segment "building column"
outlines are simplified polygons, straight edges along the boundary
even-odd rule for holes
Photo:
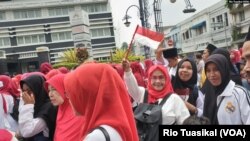
[[[50,64],[50,60],[49,49],[48,47],[40,47],[36,48],[36,49],[39,60],[39,65],[43,63],[44,62],[49,62]]]
[[[4,58],[0,58],[0,74],[5,74],[3,73],[8,72],[7,64],[7,60]]]

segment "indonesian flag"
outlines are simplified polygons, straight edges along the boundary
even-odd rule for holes
[[[157,49],[159,45],[163,40],[164,39],[164,35],[160,33],[150,30],[149,29],[138,26],[137,26],[134,37],[134,41],[142,45],[145,45],[153,49]]]

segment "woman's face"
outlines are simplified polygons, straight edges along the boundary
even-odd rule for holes
[[[184,61],[180,67],[178,71],[178,74],[181,80],[185,82],[191,79],[191,78],[193,74],[192,66],[190,62],[188,61]]]
[[[220,72],[217,67],[214,63],[209,63],[206,68],[206,76],[207,78],[213,86],[219,86],[222,82],[221,76]]]
[[[24,83],[22,86],[22,93],[25,93],[31,95],[33,92],[32,91],[27,84]]]
[[[155,90],[160,91],[165,87],[166,79],[162,71],[158,70],[156,70],[152,73],[151,78],[151,82],[150,82],[152,86]]]
[[[206,48],[203,52],[202,57],[202,58],[205,62],[209,56],[209,52]]]
[[[49,96],[51,103],[55,106],[57,106],[63,104],[64,100],[54,87],[53,88],[50,84],[48,87],[49,92]]]
[[[169,64],[167,65],[170,67],[175,67],[178,63],[178,58],[167,58]]]

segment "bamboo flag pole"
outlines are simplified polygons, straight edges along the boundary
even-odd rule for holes
[[[127,61],[128,57],[128,56],[131,50],[133,41],[134,39],[135,34],[139,26],[138,24],[133,35],[132,39],[126,52],[125,53],[125,57],[124,57]]]

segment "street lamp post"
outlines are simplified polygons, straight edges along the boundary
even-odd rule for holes
[[[129,9],[132,7],[137,7],[140,12],[140,16],[141,24],[142,26],[147,28],[147,9],[145,1],[141,0],[139,0],[139,7],[136,5],[132,5],[127,8],[125,15],[123,19],[124,20],[126,20],[124,24],[127,26],[125,27],[129,27],[131,22],[128,21],[129,18],[132,18],[127,14]],[[163,26],[161,14],[161,4],[162,0],[154,0],[154,9],[155,23],[155,27],[157,32],[163,33]],[[194,12],[197,10],[191,7],[193,7],[190,2],[189,0],[185,0],[186,5],[186,9],[183,10],[184,13],[189,13]],[[145,46],[144,45],[144,49],[146,58],[148,57],[149,51],[149,47]],[[171,3],[175,3],[177,1],[175,0],[170,0]]]
[[[131,17],[127,14],[128,12],[128,11],[131,7],[135,7],[138,8],[139,12],[140,11],[140,18],[142,26],[144,26],[144,19],[143,12],[141,12],[140,9],[141,8],[136,5],[131,5],[127,8],[126,13],[123,19],[124,20],[126,20],[124,24],[125,24],[126,27],[129,27],[131,22],[130,22],[127,20]]]
[[[131,17],[129,15],[128,17],[128,12],[131,7],[135,7],[138,8],[139,12],[140,10],[140,16],[141,24],[144,28],[146,26],[144,13],[143,4],[143,0],[139,0],[139,3],[140,7],[139,7],[136,5],[130,5],[127,9],[124,17],[123,20],[125,20],[125,23],[124,23],[126,27],[129,27],[131,22],[130,22],[127,20]],[[148,58],[149,50],[150,49],[146,46],[144,46],[145,56],[147,58]]]

